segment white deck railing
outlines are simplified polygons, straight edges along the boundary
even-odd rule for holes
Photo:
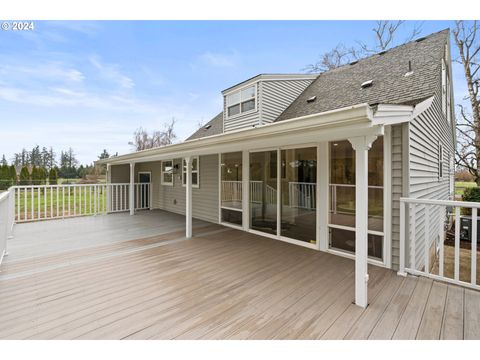
[[[419,275],[480,290],[477,280],[477,263],[478,259],[477,246],[477,217],[480,203],[440,200],[400,198],[400,274],[408,274]],[[471,210],[471,232],[466,229],[461,229],[461,212],[462,208]],[[453,244],[446,244],[446,234],[452,235],[452,228],[454,228],[453,235]],[[461,230],[463,235],[461,240]]]
[[[294,208],[307,209],[316,209],[316,183],[296,182],[288,182],[289,192],[289,206]]]
[[[4,192],[0,193],[0,265],[2,262],[3,258],[6,254],[7,250],[7,241],[11,236],[13,231],[14,221],[14,215],[13,211],[14,205],[14,200],[13,193],[10,188],[9,190]]]
[[[15,222],[23,222],[93,215],[129,211],[129,190],[130,184],[120,183],[118,184],[84,184],[62,185],[38,185],[16,186],[10,188],[13,198],[13,205],[15,217]],[[135,183],[135,210],[150,208],[151,194],[151,188],[150,183]]]

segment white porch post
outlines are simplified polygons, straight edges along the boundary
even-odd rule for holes
[[[356,221],[355,226],[356,230],[355,243],[355,301],[356,305],[366,308],[368,305],[368,266],[367,262],[368,258],[368,152],[377,136],[361,136],[348,139],[355,151],[355,169],[356,177],[355,200],[355,217]]]
[[[135,163],[133,162],[131,163],[130,164],[130,177],[129,196],[129,201],[130,215],[134,215],[135,209],[134,199],[135,189],[135,178],[134,180],[135,173],[134,175],[135,169]]]
[[[189,156],[185,158],[186,172],[186,210],[185,214],[186,218],[186,238],[192,238],[192,158]]]
[[[106,211],[107,213],[111,212],[111,164],[107,164],[106,181],[107,182],[106,189]]]
[[[250,203],[249,198],[250,200],[249,169],[249,153],[246,149],[242,153],[242,225],[244,230],[247,231],[249,228],[249,221],[250,217],[249,212]]]

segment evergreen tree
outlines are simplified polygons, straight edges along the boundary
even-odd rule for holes
[[[8,165],[0,165],[0,188],[1,190],[5,190],[9,188],[10,184]]]
[[[31,180],[33,185],[38,185],[38,170],[36,166],[34,164],[31,171]]]
[[[58,173],[56,168],[52,167],[49,171],[49,184],[52,185],[56,185],[58,181]]]
[[[17,183],[17,174],[16,169],[14,165],[10,165],[9,170],[10,179],[12,180],[12,185],[16,185]]]
[[[27,166],[23,166],[20,173],[20,185],[26,185],[30,184],[30,174]]]
[[[3,153],[2,159],[0,163],[0,165],[8,165],[8,163],[6,159],[4,154]]]

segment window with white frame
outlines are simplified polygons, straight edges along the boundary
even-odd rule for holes
[[[198,188],[199,186],[199,160],[198,156],[191,158],[192,174],[192,186]],[[182,180],[183,186],[186,186],[186,177],[187,167],[185,159],[183,159],[182,174]]]
[[[173,186],[173,160],[163,160],[161,164],[161,183],[162,185],[166,185]]]
[[[227,117],[232,117],[248,112],[252,111],[256,109],[256,84],[237,91],[226,96]]]
[[[443,155],[443,146],[439,141],[438,146],[438,177],[440,181],[443,177]]]

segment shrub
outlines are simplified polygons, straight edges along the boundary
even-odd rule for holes
[[[20,173],[20,184],[23,185],[29,185],[30,183],[30,174],[27,166],[23,166]]]
[[[480,202],[480,187],[472,187],[470,188],[466,188],[462,196],[462,200],[468,202]],[[471,209],[469,208],[464,208],[462,212],[466,215],[471,215]]]
[[[51,168],[49,172],[49,184],[52,185],[56,185],[58,180],[58,174],[56,169],[55,168]]]

